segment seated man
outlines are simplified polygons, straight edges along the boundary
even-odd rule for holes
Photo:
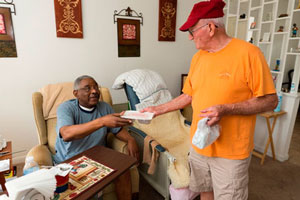
[[[57,126],[56,128],[57,136],[55,148],[56,150],[56,155],[54,155],[54,162],[59,163],[72,157],[88,149],[97,145],[106,145],[106,137],[108,132],[112,132],[119,139],[127,143],[129,155],[138,159],[139,154],[138,147],[134,138],[130,136],[126,129],[120,128],[133,122],[130,120],[121,118],[119,113],[114,113],[113,109],[106,102],[99,101],[100,95],[98,84],[92,77],[84,75],[79,77],[75,80],[73,93],[76,98],[66,101],[59,106],[57,112]],[[131,184],[127,184],[130,179],[130,175],[129,172],[123,175],[115,182],[118,199],[131,199]]]

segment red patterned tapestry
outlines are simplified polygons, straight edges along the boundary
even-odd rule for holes
[[[54,0],[55,5],[56,27],[57,37],[79,38],[83,38],[82,19],[81,0]]]
[[[159,3],[159,21],[158,40],[161,41],[175,41],[176,23],[177,4],[177,0],[160,0]]]
[[[119,18],[117,19],[118,29],[118,56],[121,57],[140,57],[140,22],[139,20],[127,19],[123,19]]]
[[[13,25],[11,13],[11,9],[7,7],[0,7],[0,57],[17,57],[16,43],[15,41]]]

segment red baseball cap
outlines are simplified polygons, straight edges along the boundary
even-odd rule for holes
[[[200,19],[217,18],[225,16],[224,15],[223,9],[225,5],[226,4],[222,1],[224,0],[212,0],[208,1],[203,1],[195,4],[186,22],[181,26],[179,30],[183,31],[187,31],[187,30],[198,22],[199,18]]]

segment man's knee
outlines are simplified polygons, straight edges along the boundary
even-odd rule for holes
[[[200,197],[201,195],[201,200],[214,200],[214,196],[213,192],[201,192]]]

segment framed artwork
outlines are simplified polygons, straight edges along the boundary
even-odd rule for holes
[[[272,17],[273,13],[271,12],[267,12],[266,14],[265,21],[271,21],[272,19]]]
[[[270,40],[270,32],[266,32],[263,34],[263,38],[262,41],[265,42],[269,42]]]
[[[6,7],[0,7],[0,49],[1,49],[0,53],[0,57],[17,57],[16,46],[14,36],[13,24],[12,21],[11,12],[10,8]]]
[[[181,92],[182,94],[182,90],[183,88],[188,75],[189,74],[181,74]]]
[[[2,7],[0,9],[0,40],[12,40],[14,39],[13,28],[12,21],[11,17],[10,8],[6,8]]]
[[[250,26],[250,29],[255,29],[256,25],[256,22],[252,22]]]
[[[78,38],[83,38],[82,17],[81,0],[54,0],[55,7],[56,29],[57,37]]]
[[[176,25],[177,4],[177,0],[159,0],[159,21],[158,40],[161,41],[175,41]]]
[[[140,20],[128,19],[123,19],[119,18],[117,19],[118,35],[118,56],[121,57],[139,57],[140,55]]]

